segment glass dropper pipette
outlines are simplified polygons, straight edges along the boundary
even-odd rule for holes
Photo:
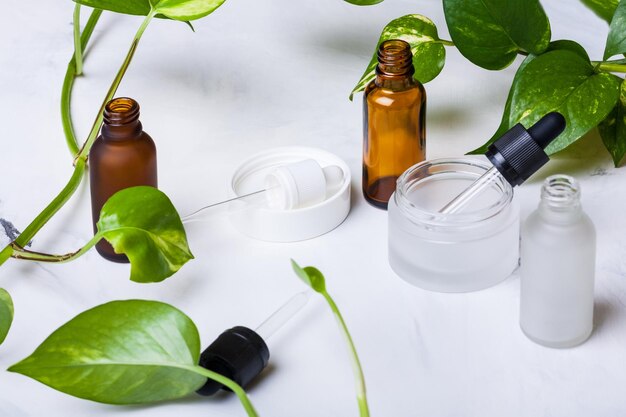
[[[514,187],[521,184],[550,160],[544,149],[562,133],[566,125],[565,119],[560,113],[552,112],[547,114],[527,130],[520,123],[514,126],[491,145],[485,154],[494,166],[488,170],[467,188],[442,208],[439,212],[443,214],[451,214],[459,212],[478,195],[485,191],[493,183],[502,177]]]

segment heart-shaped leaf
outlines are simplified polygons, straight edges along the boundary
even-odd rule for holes
[[[165,17],[176,20],[185,21],[189,21],[199,19],[209,14],[222,5],[225,0],[119,0],[73,0],[78,3],[94,8],[106,10],[124,14],[137,15],[147,15],[153,11],[159,17]]]
[[[535,54],[539,54],[546,50],[550,41],[551,32],[548,19],[541,5],[538,0],[443,0],[444,9],[447,25],[455,45],[466,58],[475,64],[484,68],[494,70],[501,69],[509,65],[517,55],[518,51],[522,50]]]
[[[567,124],[564,132],[546,148],[546,152],[551,154],[563,149],[578,139],[602,121],[614,107],[618,99],[621,79],[609,73],[596,73],[590,62],[579,53],[566,49],[551,51],[531,59],[518,70],[509,94],[510,98],[510,106],[506,108],[501,126],[492,139],[497,139],[502,132],[507,130],[517,123],[521,123],[528,128],[549,112],[556,111],[564,116]],[[485,145],[473,152],[483,151]]]
[[[292,259],[291,261],[293,269],[299,278],[315,291],[319,293],[325,293],[326,289],[325,283],[325,279],[323,275],[319,270],[314,267],[308,267],[302,268]]]
[[[609,23],[610,23],[620,0],[580,0],[588,7],[597,15]]]
[[[619,102],[606,118],[597,126],[605,146],[612,156],[616,168],[620,163],[626,154],[626,82],[621,83]]]
[[[373,56],[364,73],[350,95],[351,101],[354,94],[363,90],[375,77],[375,71],[377,64],[377,54],[378,46],[384,41],[391,39],[402,39],[410,44],[413,55],[413,64],[415,69],[414,78],[422,83],[426,83],[436,77],[442,70],[445,60],[445,49],[438,36],[437,28],[431,20],[424,16],[416,14],[401,17],[392,21],[383,29]]]
[[[507,99],[500,125],[496,131],[486,143],[480,147],[467,153],[470,154],[484,154],[490,145],[498,139],[513,126],[510,123],[511,103],[515,89],[513,88],[516,84],[520,76],[524,71],[525,66],[536,58],[538,56],[530,54],[521,64],[516,73],[510,90]],[[587,61],[590,61],[586,51],[582,46],[575,42],[570,40],[558,40],[550,43],[547,51],[560,50],[568,50],[577,54]]]
[[[184,313],[169,305],[154,301],[129,300],[110,302],[81,313],[51,334],[29,357],[10,367],[9,371],[23,374],[57,390],[77,397],[110,404],[125,404],[146,403],[183,397],[197,390],[206,382],[206,378],[192,371],[198,362],[200,351],[200,339],[195,325]]]
[[[626,2],[620,2],[616,9],[611,21],[604,53],[604,58],[605,60],[615,55],[625,53],[626,51]]]
[[[162,192],[153,187],[141,186],[124,189],[113,195],[103,206],[97,226],[99,236],[104,237],[113,247],[116,253],[125,253],[131,262],[131,280],[138,282],[156,282],[161,281],[174,274],[188,261],[194,258],[188,246],[185,230],[178,214],[168,197]]]
[[[14,308],[11,296],[6,290],[0,288],[0,345],[4,342],[9,331],[13,320],[14,312]]]

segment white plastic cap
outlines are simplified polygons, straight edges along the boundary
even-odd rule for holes
[[[321,202],[338,190],[343,183],[344,171],[338,166],[328,166],[322,169],[319,163],[312,159],[306,159],[301,161],[280,166],[266,176],[266,194],[268,206],[274,209],[289,210],[311,206]]]

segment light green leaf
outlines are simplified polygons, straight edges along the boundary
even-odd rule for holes
[[[519,69],[511,86],[509,111],[505,113],[501,127],[505,131],[517,123],[521,123],[528,128],[549,112],[556,111],[564,116],[567,124],[564,132],[546,148],[546,152],[551,154],[563,149],[578,139],[604,119],[617,103],[621,79],[611,74],[605,73],[596,73],[588,59],[583,58],[580,54],[567,49],[549,51],[532,59]]]
[[[188,261],[193,258],[188,245],[185,230],[181,220],[170,200],[163,192],[149,186],[141,186],[124,189],[113,195],[103,206],[97,226],[98,234],[106,239],[113,247],[116,253],[125,253],[131,262],[131,280],[138,282],[156,282],[161,281],[174,274]]]
[[[535,54],[539,54],[546,50],[550,41],[551,32],[548,19],[541,5],[538,0],[443,0],[444,9],[447,25],[454,43],[462,54],[473,63],[484,68],[494,70],[501,69],[509,65],[515,58],[519,49]]]
[[[484,154],[490,145],[502,136],[506,132],[514,125],[510,125],[510,117],[511,101],[513,97],[514,88],[520,76],[524,71],[524,67],[538,56],[531,54],[522,62],[516,73],[510,90],[507,98],[501,122],[497,130],[485,144],[478,148],[467,153],[470,154]],[[570,40],[558,40],[550,43],[547,51],[560,50],[568,50],[577,54],[585,60],[590,61],[586,51],[582,46],[575,42]]]
[[[626,52],[626,2],[620,2],[615,12],[611,21],[603,58],[606,60],[612,56]]]
[[[94,8],[106,10],[124,14],[137,15],[148,15],[152,10],[156,13],[158,17],[164,17],[185,22],[199,19],[209,14],[222,5],[225,0],[120,0],[74,0],[75,2]]]
[[[308,267],[302,268],[292,259],[291,261],[293,269],[300,279],[304,282],[315,291],[319,293],[326,293],[325,280],[323,275],[320,271],[313,267]]]
[[[106,10],[124,14],[145,16],[149,14],[151,9],[150,2],[146,0],[75,0],[76,3],[97,9]]]
[[[146,403],[183,397],[195,391],[205,383],[207,379],[190,370],[199,363],[200,343],[198,332],[194,324],[184,313],[169,305],[154,301],[128,300],[110,302],[81,313],[51,334],[29,357],[10,367],[9,371],[23,374],[64,393],[86,399],[109,404],[125,404]]]
[[[597,15],[609,23],[610,23],[620,0],[580,0]]]
[[[385,0],[344,0],[347,2],[355,5],[362,6],[374,5],[380,3]]]
[[[4,342],[9,331],[13,320],[14,314],[14,308],[11,296],[5,289],[0,288],[0,345]]]
[[[598,126],[598,130],[607,149],[610,153],[617,168],[626,154],[626,82],[621,83],[619,102],[607,117]]]
[[[184,21],[190,21],[199,19],[206,16],[222,5],[225,0],[153,0],[154,6],[154,10],[158,13],[175,20]]]
[[[392,39],[402,39],[410,44],[413,55],[413,64],[415,69],[414,78],[422,83],[426,83],[436,77],[442,70],[445,60],[445,49],[438,36],[437,29],[431,20],[421,15],[414,14],[401,17],[392,21],[383,29],[373,56],[364,73],[350,95],[351,101],[354,94],[361,91],[375,78],[375,71],[377,64],[377,54],[378,48],[382,42]]]

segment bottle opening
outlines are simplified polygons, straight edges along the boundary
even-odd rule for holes
[[[557,207],[566,207],[579,204],[580,198],[580,187],[578,181],[574,178],[567,175],[560,174],[548,177],[544,182],[542,189],[541,196],[542,200],[552,206]]]
[[[123,97],[121,98],[116,98],[108,102],[105,107],[104,114],[104,120],[105,124],[114,125],[122,125],[134,122],[138,120],[140,111],[139,104],[131,98]]]
[[[377,67],[377,73],[380,75],[412,75],[414,72],[414,68],[412,62],[412,53],[410,45],[406,42],[398,39],[384,41],[380,46],[377,54],[379,64]]]

